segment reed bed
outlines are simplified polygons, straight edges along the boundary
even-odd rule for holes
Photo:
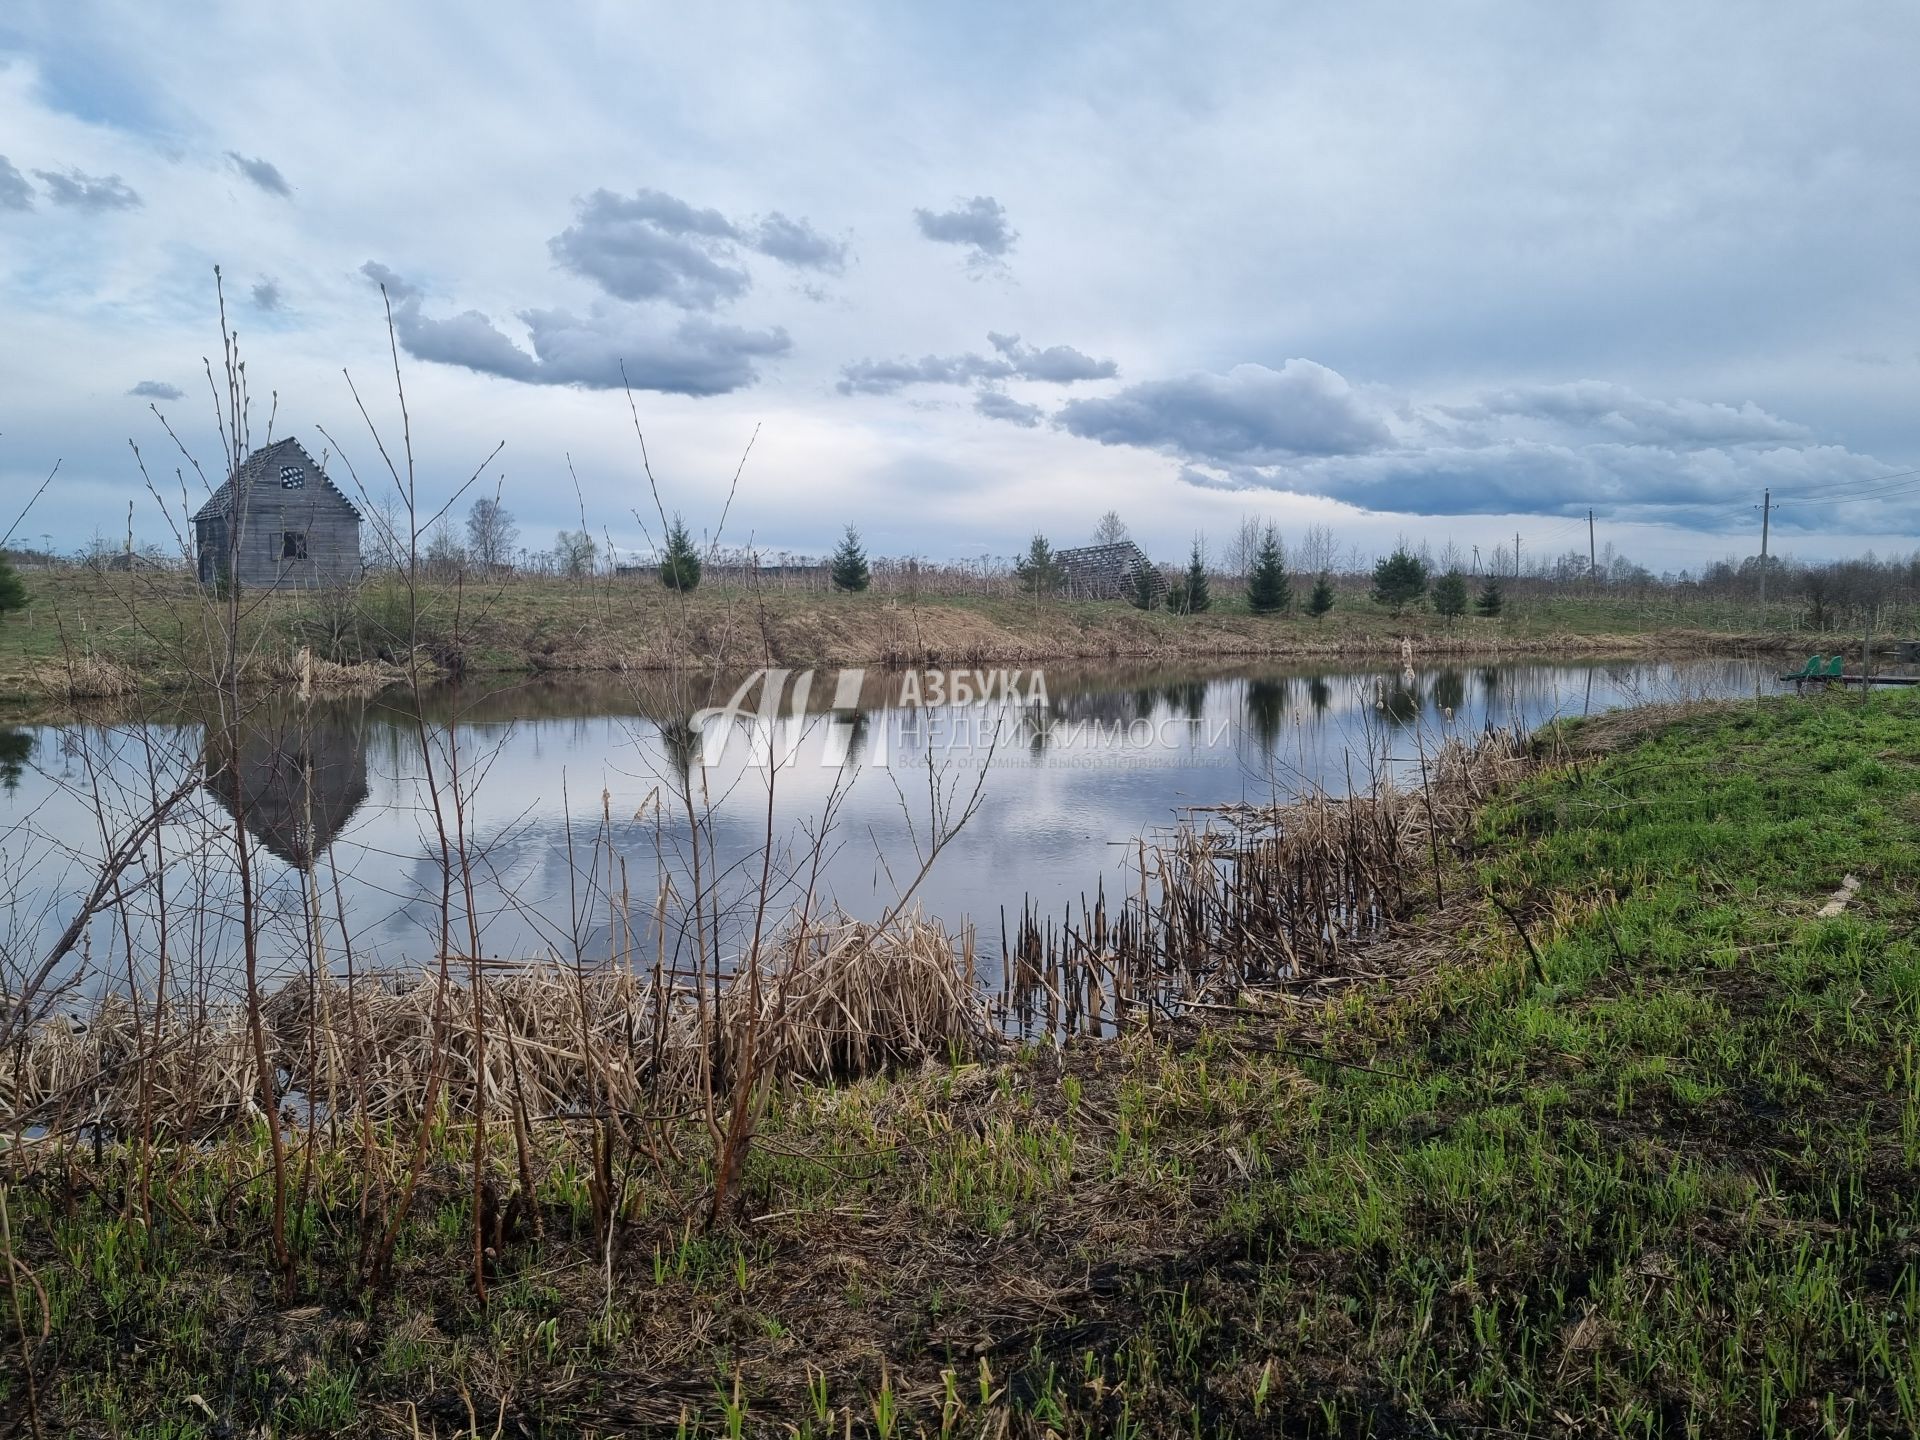
[[[760,1077],[833,1081],[983,1050],[994,1037],[967,934],[957,940],[915,911],[880,932],[842,915],[795,926],[774,939],[752,984],[744,971],[713,988],[688,974],[617,967],[582,969],[553,962],[489,965],[480,989],[485,1044],[476,1045],[466,961],[405,975],[291,980],[261,1006],[276,1091],[293,1120],[312,1112],[334,1125],[363,1112],[377,1123],[419,1116],[431,1086],[455,1116],[469,1113],[477,1094],[490,1114],[544,1120],[619,1117],[670,1108],[714,1085],[724,1090],[752,1028]],[[56,1015],[0,1057],[0,1124],[15,1131],[128,1133],[142,1116],[160,1133],[203,1140],[259,1118],[258,1090],[245,1007],[237,1002],[154,1016],[117,993],[99,999],[84,1018]]]
[[[1535,763],[1531,741],[1515,728],[1467,740],[1452,738],[1401,763],[1416,766],[1417,784],[1378,774],[1369,789],[1344,796],[1315,792],[1284,804],[1195,807],[1157,843],[1140,842],[1137,891],[1113,904],[1103,892],[1055,917],[1026,906],[1009,937],[1003,924],[1003,982],[996,1008],[1006,1024],[1028,1033],[1101,1034],[1141,1011],[1233,1001],[1248,986],[1303,985],[1342,967],[1355,949],[1385,937],[1423,899],[1445,902],[1444,861],[1459,847],[1478,805],[1496,788],[1522,777]]]
[[[124,697],[136,693],[141,685],[141,675],[137,666],[91,650],[85,650],[36,667],[31,674],[30,690],[45,699],[66,702]]]

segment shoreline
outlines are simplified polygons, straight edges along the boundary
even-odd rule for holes
[[[765,666],[953,669],[1075,663],[1334,662],[1396,656],[1409,640],[1418,655],[1634,657],[1796,652],[1853,640],[1764,623],[1798,619],[1791,606],[1766,614],[1726,605],[1647,603],[1603,595],[1515,598],[1501,617],[1446,619],[1420,609],[1396,616],[1351,591],[1321,620],[1297,612],[1252,616],[1236,596],[1197,616],[1141,611],[1123,603],[951,595],[894,596],[714,589],[676,598],[658,587],[524,580],[450,593],[443,585],[411,597],[391,582],[371,582],[347,598],[288,593],[252,596],[242,615],[239,649],[248,684],[294,684],[308,674],[343,687],[405,677],[410,635],[419,661],[442,677],[743,671]],[[28,612],[0,623],[0,707],[191,689],[226,618],[194,587],[131,574],[125,577],[58,576],[43,582]]]
[[[1590,663],[1652,659],[1681,660],[1789,655],[1806,651],[1810,642],[1803,636],[1665,631],[1634,635],[1554,634],[1507,641],[1484,633],[1345,636],[1329,642],[1217,643],[1131,649],[1082,647],[1038,652],[1021,646],[951,656],[934,645],[916,653],[839,651],[817,658],[765,652],[753,663],[737,659],[722,669],[708,655],[682,665],[649,654],[630,659],[606,654],[526,664],[463,663],[455,671],[427,661],[421,678],[429,685],[636,678],[643,683],[677,676],[702,685],[739,679],[766,665],[792,669],[864,669],[892,677],[911,671],[1103,666],[1242,669],[1262,663],[1307,667],[1398,660],[1411,640],[1417,669],[1439,662],[1510,664],[1530,661]],[[157,669],[106,669],[96,662],[71,685],[46,672],[30,687],[0,691],[0,723],[48,723],[93,709],[194,695],[206,689],[184,674]],[[330,694],[383,693],[410,685],[406,667],[385,661],[346,665],[317,662],[305,669],[307,693],[322,697]],[[240,687],[241,696],[264,697],[301,680],[302,656],[259,663]]]

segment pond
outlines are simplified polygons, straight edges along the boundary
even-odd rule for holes
[[[204,984],[225,984],[243,953],[233,831],[238,818],[248,835],[262,973],[304,967],[316,933],[328,965],[369,968],[431,962],[444,894],[439,825],[464,836],[469,864],[446,889],[458,950],[467,948],[468,910],[485,956],[603,958],[626,945],[651,960],[663,929],[673,945],[681,897],[693,894],[695,853],[680,783],[691,774],[701,833],[700,877],[734,946],[749,932],[763,882],[774,919],[803,903],[876,919],[907,897],[954,929],[974,923],[984,967],[996,964],[1002,920],[1029,900],[1046,912],[1138,886],[1138,838],[1174,824],[1190,807],[1283,800],[1316,785],[1336,794],[1417,765],[1448,737],[1651,702],[1770,692],[1773,666],[1749,659],[1581,663],[1511,661],[1307,669],[1266,666],[1068,668],[971,676],[823,673],[795,712],[795,680],[781,692],[777,723],[693,713],[732,700],[738,684],[613,677],[440,687],[417,710],[408,693],[259,702],[227,740],[195,709],[0,730],[0,881],[9,895],[4,957],[12,975],[46,948],[72,915],[99,859],[178,778],[199,775],[128,881],[125,921],[101,915],[70,962],[122,981],[152,969],[163,919],[173,956],[196,955]],[[972,807],[971,816],[922,875],[930,846]]]

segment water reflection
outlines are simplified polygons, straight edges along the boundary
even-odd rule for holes
[[[10,791],[16,790],[34,747],[34,735],[28,731],[11,729],[0,729],[0,788]]]
[[[205,788],[231,818],[242,823],[266,850],[296,870],[309,870],[369,796],[366,745],[352,708],[328,705],[319,716],[289,717],[278,723],[242,722],[236,737],[215,727],[204,757]]]
[[[873,917],[893,905],[918,869],[934,797],[983,777],[983,808],[914,893],[925,908],[955,926],[969,916],[990,931],[1028,895],[1046,910],[1097,890],[1133,890],[1130,842],[1196,805],[1265,800],[1313,785],[1332,790],[1405,761],[1448,735],[1657,699],[1752,693],[1760,670],[1748,661],[1584,665],[1518,664],[1306,670],[1264,665],[1048,671],[1042,704],[901,707],[899,678],[869,673],[854,704],[832,709],[833,685],[817,684],[793,760],[774,776],[775,908],[802,901]],[[700,886],[719,912],[737,915],[756,882],[770,807],[765,773],[747,765],[749,745],[735,742],[705,771],[695,709],[727,703],[738,682],[716,679],[695,694],[647,679],[455,687],[426,697],[428,729],[455,737],[470,787],[465,819],[475,872],[475,924],[488,955],[608,954],[610,898],[625,892],[635,928],[670,952],[683,938],[643,922],[663,886],[682,904],[694,892],[682,809],[657,803],[693,772],[714,806]],[[304,876],[314,869],[329,892],[337,870],[348,937],[365,963],[416,961],[426,953],[441,893],[439,850],[429,822],[417,717],[406,695],[282,707],[257,717],[230,753],[208,740],[203,718],[185,709],[142,732],[123,716],[75,726],[0,730],[0,832],[84,855],[100,841],[81,777],[61,774],[62,756],[94,750],[143,785],[138,735],[174,748],[183,767],[205,756],[208,813],[228,827],[237,814],[262,845],[263,955],[302,956]],[[42,897],[17,897],[16,914],[39,916]]]
[[[1246,711],[1251,733],[1262,751],[1270,752],[1276,747],[1287,703],[1289,682],[1283,679],[1257,679],[1249,682],[1246,688]]]

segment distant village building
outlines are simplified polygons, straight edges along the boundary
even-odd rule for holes
[[[164,562],[157,557],[134,550],[125,549],[105,555],[104,559],[97,562],[99,567],[110,572],[158,572],[167,568]],[[89,564],[97,563],[90,560]]]
[[[1129,541],[1056,551],[1054,558],[1063,576],[1062,591],[1068,598],[1098,600],[1131,599],[1137,594],[1138,576],[1143,569],[1150,575],[1149,584],[1156,600],[1164,599],[1167,586],[1164,577],[1135,542]]]
[[[252,453],[194,516],[198,574],[202,584],[213,584],[229,572],[245,588],[304,588],[351,580],[361,575],[360,514],[297,441],[286,438]]]

